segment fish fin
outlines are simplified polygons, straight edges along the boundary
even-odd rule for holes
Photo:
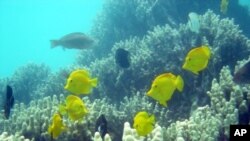
[[[187,63],[185,62],[182,67],[182,69],[187,70],[188,70]]]
[[[91,80],[91,86],[96,87],[98,82],[98,79],[96,78],[92,79]]]
[[[83,69],[80,69],[76,71],[76,72],[81,74],[85,76],[86,77],[90,77],[90,75],[88,71]]]
[[[208,58],[209,59],[211,55],[211,53],[210,49],[207,45],[203,45],[205,46],[202,46],[202,48],[204,52]]]
[[[51,46],[51,48],[54,48],[59,45],[59,40],[50,40]]]
[[[182,91],[184,86],[184,82],[181,76],[179,75],[178,75],[175,82],[176,84],[176,86],[179,92],[180,91],[181,92]]]
[[[52,126],[49,126],[48,131],[49,134],[53,133],[52,132]]]
[[[167,107],[168,106],[166,101],[161,101],[159,102],[162,106]]]
[[[61,104],[60,106],[59,104],[59,112],[61,115],[65,115],[67,112],[66,107],[65,106]]]
[[[197,71],[189,70],[196,75],[199,75],[198,71]]]
[[[153,115],[151,115],[149,119],[149,122],[153,124],[155,124],[155,116]]]
[[[164,73],[156,77],[156,79],[167,78],[171,78],[175,76],[171,73]]]

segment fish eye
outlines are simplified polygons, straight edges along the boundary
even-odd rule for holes
[[[71,83],[74,81],[71,79],[70,82]]]
[[[154,88],[157,88],[159,86],[155,85],[154,84]]]

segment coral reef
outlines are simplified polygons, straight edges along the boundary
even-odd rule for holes
[[[162,26],[167,23],[172,27],[178,27],[179,23],[183,23],[187,22],[189,12],[195,12],[199,14],[204,13],[207,9],[211,9],[217,14],[225,15],[221,13],[219,6],[221,1],[209,1],[203,2],[199,0],[188,1],[164,0],[130,0],[129,2],[125,0],[115,1],[117,0],[107,0],[104,4],[102,12],[98,15],[96,19],[95,24],[92,29],[92,35],[99,41],[97,46],[93,53],[95,57],[102,57],[109,53],[115,43],[121,40],[125,40],[132,36],[136,36],[141,37],[145,35],[147,31],[152,30],[156,25]],[[230,1],[228,9],[227,17],[233,18],[237,20],[237,24],[241,25],[244,32],[248,35],[250,35],[248,26],[250,21],[250,17],[246,8],[239,5],[239,1],[235,0],[236,1]],[[83,53],[79,59],[83,61],[85,60],[84,58],[85,54],[83,50]],[[94,57],[90,60],[94,61]],[[241,12],[241,15],[237,14]]]
[[[123,134],[122,141],[163,141],[163,137],[162,132],[163,134],[162,128],[158,125],[156,125],[156,127],[154,129],[146,138],[141,136],[138,136],[135,130],[131,128],[129,123],[127,122],[125,122],[124,125]]]
[[[243,113],[248,111],[247,105],[250,105],[249,92],[248,94],[249,88],[241,87],[233,82],[229,67],[227,66],[222,68],[220,75],[219,81],[215,79],[212,81],[212,85],[211,90],[207,92],[211,100],[210,104],[196,109],[192,112],[190,118],[183,121],[178,121],[170,125],[165,131],[164,135],[164,139],[169,140],[191,140],[195,141],[202,140],[212,141],[217,140],[228,140],[229,136],[229,126],[232,124],[239,124],[239,114]],[[247,99],[243,98],[247,96]],[[248,122],[244,124],[249,124]]]
[[[93,101],[86,97],[83,98],[83,100],[88,107],[89,113],[82,122],[74,122],[70,121],[67,117],[64,117],[64,122],[67,126],[67,130],[63,134],[59,136],[58,140],[65,141],[77,139],[84,140],[91,140],[92,136],[94,136],[95,130],[95,122],[100,115],[104,114],[108,122],[108,130],[112,140],[121,140],[122,134],[122,130],[116,130],[123,126],[124,122],[129,121],[132,123],[132,119],[135,114],[139,111],[144,110],[148,111],[157,115],[157,121],[163,125],[170,124],[164,121],[168,115],[168,110],[164,108],[160,108],[159,105],[154,105],[144,96],[142,96],[139,92],[130,98],[125,98],[121,105],[112,104],[107,100],[105,98],[101,99],[96,99]],[[57,112],[59,103],[64,102],[65,96],[61,94],[60,96],[55,95],[52,97],[45,97],[41,99],[37,100],[32,100],[29,105],[19,104],[15,104],[10,120],[2,120],[5,118],[0,118],[0,125],[1,123],[0,131],[4,131],[13,134],[18,134],[22,135],[26,138],[37,140],[40,139],[50,140],[50,136],[48,135],[47,131],[52,119],[53,114]],[[139,102],[142,104],[135,104]]]
[[[0,136],[0,140],[3,141],[32,141],[34,140],[25,139],[24,136],[16,135],[18,134],[12,135],[8,135],[8,133],[7,132],[3,132]]]
[[[59,136],[58,140],[63,141],[68,141],[81,140],[88,141],[93,140],[97,141],[102,140],[99,133],[94,130],[95,122],[100,115],[104,114],[108,122],[108,129],[109,133],[104,138],[105,141],[118,140],[128,141],[133,140],[149,140],[154,141],[173,140],[181,141],[186,140],[227,140],[229,135],[229,125],[238,123],[249,124],[249,119],[245,120],[241,118],[244,114],[249,112],[250,98],[250,85],[242,86],[235,84],[232,80],[231,72],[246,61],[236,63],[239,60],[245,59],[250,52],[250,43],[249,39],[245,37],[239,28],[232,19],[222,19],[210,10],[203,15],[200,15],[200,29],[199,33],[193,33],[189,28],[187,24],[181,24],[175,28],[169,24],[157,26],[151,23],[160,23],[157,20],[157,14],[152,16],[152,12],[146,13],[141,12],[157,10],[153,7],[165,2],[158,0],[150,0],[143,2],[136,0],[130,2],[124,1],[119,2],[111,0],[107,8],[115,8],[107,11],[107,15],[102,17],[99,27],[95,32],[97,38],[103,39],[98,43],[108,46],[104,58],[92,61],[88,68],[100,81],[97,89],[93,90],[93,94],[88,97],[81,98],[88,107],[89,113],[82,121],[72,122],[66,117],[62,118],[68,129]],[[49,68],[44,65],[28,64],[17,71],[12,78],[0,81],[1,92],[8,82],[12,85],[16,94],[17,101],[13,109],[10,119],[6,120],[0,117],[0,131],[3,132],[0,137],[7,140],[12,138],[23,140],[27,138],[31,140],[49,140],[50,136],[47,132],[53,114],[57,112],[59,104],[64,102],[65,98],[68,94],[63,88],[66,79],[71,69],[67,68],[54,74],[50,72]],[[145,94],[155,76],[164,72],[173,72],[182,75],[185,81],[185,89],[182,94],[175,94],[169,103],[169,107],[165,108],[156,103],[155,101],[145,96]],[[212,51],[212,58],[207,69],[198,76],[195,76],[182,70],[181,67],[186,54],[191,48],[204,44],[208,45]],[[145,138],[137,136],[134,130],[130,126],[136,113],[143,110],[155,114],[157,123],[155,128],[152,133]],[[114,55],[117,48],[122,48],[128,50],[131,55],[131,67],[124,69],[119,68],[115,63]],[[105,21],[107,17],[114,10],[125,11],[109,17],[113,20],[123,14],[122,18],[132,18],[135,22],[127,23],[125,27],[119,23],[111,31],[101,32],[107,24],[113,27],[112,22]],[[141,32],[133,31],[132,25],[139,24],[148,16],[155,17],[142,27]],[[123,9],[123,3],[133,6],[138,14],[132,16],[129,9]],[[80,60],[79,65],[74,67],[82,67],[87,63]],[[87,56],[90,61],[97,49]],[[116,130],[121,128],[124,124],[124,131]],[[113,35],[114,32],[115,39],[109,40]],[[175,1],[168,1],[171,6]],[[132,30],[126,30],[127,27]]]
[[[173,101],[183,101],[180,103],[174,103],[174,106],[168,106],[170,107],[181,108],[190,107],[190,104],[197,99],[204,97],[196,104],[201,105],[205,105],[209,99],[206,92],[211,86],[212,79],[218,77],[218,72],[226,63],[232,70],[238,60],[244,59],[250,51],[250,42],[242,33],[238,25],[235,25],[233,19],[222,19],[210,10],[200,17],[200,23],[201,25],[199,34],[191,32],[187,24],[183,24],[178,28],[173,28],[168,25],[162,26],[156,26],[153,30],[148,32],[143,38],[135,37],[117,43],[113,46],[112,51],[108,56],[102,59],[93,61],[89,67],[92,72],[101,79],[98,89],[95,90],[94,95],[100,97],[104,94],[118,102],[126,96],[130,96],[137,91],[144,91],[148,90],[151,82],[156,75],[165,72],[173,72],[182,75],[186,83],[184,90],[183,95],[174,95]],[[181,67],[186,54],[191,48],[202,45],[203,44],[208,44],[212,51],[212,56],[207,70],[203,71],[200,76],[194,76],[187,72],[181,70]],[[127,69],[122,69],[115,65],[115,49],[122,48],[128,50],[131,56],[131,67]],[[199,97],[194,97],[194,95],[197,91],[200,93]],[[184,113],[189,113],[189,109],[187,108],[186,109]],[[131,80],[126,79],[131,77]]]
[[[58,140],[64,141],[65,140],[93,140],[97,141],[102,140],[94,130],[94,125],[96,120],[101,114],[105,114],[108,122],[109,134],[104,140],[106,141],[115,140],[121,140],[121,136],[124,141],[131,140],[149,140],[153,141],[172,140],[212,140],[221,140],[228,139],[229,129],[229,124],[237,124],[239,121],[238,116],[242,113],[247,112],[250,101],[249,87],[241,87],[233,82],[231,73],[228,66],[222,68],[219,80],[213,79],[211,90],[207,92],[207,93],[211,100],[209,105],[197,108],[192,111],[190,118],[174,122],[169,120],[170,127],[166,125],[166,119],[169,119],[169,111],[165,108],[160,108],[157,104],[155,105],[144,96],[138,92],[129,98],[125,98],[120,105],[111,104],[107,99],[96,99],[92,102],[88,97],[84,97],[83,100],[86,104],[90,112],[82,122],[73,122],[64,117],[64,121],[67,126],[67,130],[63,134],[59,136]],[[32,140],[36,140],[40,139],[49,140],[50,137],[47,132],[53,113],[57,112],[58,104],[64,102],[65,98],[62,94],[60,96],[46,97],[42,99],[31,101],[29,106],[22,104],[16,104],[13,110],[13,114],[9,120],[0,120],[1,125],[0,130],[13,134],[25,136],[21,138],[27,138]],[[155,114],[156,116],[157,122],[160,126],[156,125],[154,131],[145,138],[137,136],[127,121],[132,122],[132,118],[139,110],[145,110]],[[121,128],[124,123],[124,128],[123,135],[121,130],[116,130]],[[6,133],[3,134],[6,138]],[[18,137],[12,137],[17,139]]]
[[[5,93],[5,89],[7,84],[10,85],[13,89],[15,99],[17,103],[21,103],[28,104],[31,100],[38,99],[48,96],[53,96],[54,94],[58,94],[62,93],[66,94],[66,92],[63,87],[64,87],[67,78],[70,72],[74,67],[61,69],[57,72],[52,73],[49,68],[49,67],[44,64],[41,64],[29,63],[23,66],[22,66],[16,70],[12,77],[3,79],[0,79],[0,89],[1,93]],[[2,103],[1,100],[0,103]],[[1,94],[0,97],[2,96]]]
[[[17,101],[24,102],[22,103],[27,103],[31,100],[35,98],[39,98],[42,96],[36,95],[34,95],[34,92],[41,87],[42,83],[43,85],[48,76],[50,72],[50,71],[49,67],[44,64],[41,64],[29,63],[17,69],[13,75],[6,83],[8,83],[13,87],[14,95]]]

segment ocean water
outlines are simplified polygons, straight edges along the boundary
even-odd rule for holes
[[[249,85],[250,57],[250,0],[228,0],[228,6],[225,0],[210,0],[205,2],[200,0],[185,1],[177,0],[20,0],[0,0],[0,127],[0,140],[15,141],[23,140],[32,141],[129,141],[133,140],[148,141],[229,141],[232,137],[230,133],[230,125],[250,125],[250,89]],[[60,47],[50,48],[50,40],[56,39],[73,32],[83,32],[96,42],[87,49],[64,49]]]
[[[53,71],[57,71],[58,69],[73,63],[77,52],[76,50],[70,50],[64,51],[60,47],[53,49],[50,48],[50,40],[60,38],[66,34],[73,32],[82,32],[86,33],[90,32],[93,21],[98,12],[100,12],[102,6],[103,0],[88,1],[84,0],[63,0],[59,1],[43,0],[42,1],[36,0],[14,0],[10,1],[6,0],[0,0],[0,17],[1,21],[0,26],[0,39],[1,37],[0,46],[0,61],[1,59],[0,68],[0,78],[11,76],[17,68],[28,62],[39,63],[44,63],[50,66]]]

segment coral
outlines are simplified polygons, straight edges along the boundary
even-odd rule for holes
[[[233,82],[231,73],[238,60],[246,59],[246,54],[250,54],[250,42],[242,33],[239,28],[232,19],[223,19],[209,10],[204,15],[200,15],[201,28],[199,34],[191,32],[187,24],[182,24],[178,27],[174,28],[168,24],[155,26],[150,24],[156,19],[148,21],[151,26],[141,31],[148,33],[138,33],[138,36],[132,37],[133,34],[128,31],[124,36],[125,29],[117,30],[122,25],[114,26],[114,34],[117,38],[109,41],[107,38],[111,38],[110,31],[100,32],[106,29],[97,29],[96,34],[106,40],[105,44],[101,39],[100,44],[110,46],[106,49],[111,51],[103,58],[92,61],[88,68],[100,81],[97,89],[93,89],[93,94],[88,97],[82,97],[90,112],[83,120],[75,122],[71,121],[65,116],[63,118],[64,122],[67,126],[67,130],[59,136],[58,140],[101,140],[100,135],[96,133],[94,128],[96,119],[103,113],[108,121],[109,134],[103,139],[107,141],[114,140],[122,140],[126,141],[135,140],[149,140],[154,141],[173,140],[181,141],[186,140],[223,140],[228,139],[229,130],[229,125],[243,122],[239,117],[243,114],[249,111],[250,86],[239,86]],[[48,68],[44,65],[28,64],[16,72],[11,79],[1,81],[0,85],[2,89],[9,81],[13,86],[18,102],[14,107],[10,119],[6,120],[0,119],[0,131],[23,136],[32,140],[42,139],[49,140],[50,136],[47,132],[48,127],[51,122],[52,115],[57,112],[58,106],[60,103],[64,102],[66,93],[63,89],[66,77],[60,74],[69,73],[71,69],[60,70],[60,73],[51,74]],[[146,91],[148,90],[153,79],[157,75],[164,72],[172,72],[182,75],[185,81],[185,89],[182,94],[174,94],[167,108],[161,107],[153,100],[145,96]],[[181,69],[183,59],[188,51],[193,47],[199,46],[206,43],[211,49],[213,54],[209,64],[208,69],[204,70],[201,75],[195,76]],[[133,117],[136,113],[143,110],[156,115],[157,122],[161,127],[157,125],[152,134],[145,138],[137,136],[129,123],[132,123]],[[131,62],[131,67],[127,69],[122,69],[116,66],[114,57],[116,49],[123,48],[130,52]],[[135,0],[128,3],[130,5],[135,5],[134,9],[139,13],[146,11],[155,10],[154,6],[158,5],[162,0],[140,2],[139,0]],[[116,6],[110,8],[118,9],[124,1],[119,2],[110,0]],[[135,16],[143,16],[134,18],[143,21],[147,13],[143,14],[135,14]],[[129,18],[130,14],[125,13],[131,9],[125,9],[123,18]],[[128,22],[127,26],[130,30],[133,23]],[[88,63],[80,64],[81,60],[78,67],[82,67]],[[94,55],[90,54],[88,57],[90,61]],[[118,130],[124,125],[124,132]],[[30,100],[29,106],[19,102],[23,102],[27,104]],[[117,18],[117,14],[110,18]],[[4,137],[7,137],[6,133],[2,133]],[[136,24],[142,21],[135,21]],[[168,1],[172,4],[174,1]],[[127,38],[130,34],[131,38]],[[201,105],[200,101],[204,101]]]
[[[131,128],[129,122],[125,122],[124,125],[123,134],[122,141],[143,141],[144,137],[141,137],[137,135],[136,130]]]
[[[50,73],[50,71],[49,67],[44,64],[41,64],[29,63],[25,65],[16,70],[12,77],[10,79],[8,83],[13,87],[14,95],[17,101],[24,102],[22,103],[27,103],[31,100],[36,98],[40,98],[42,96],[36,95],[34,95],[34,91],[38,89],[40,85],[44,84],[45,81]]]
[[[18,133],[26,137],[31,139],[34,138],[39,138],[41,137],[43,132],[46,131],[49,124],[49,119],[52,115],[52,112],[55,111],[55,107],[53,107],[53,104],[59,103],[55,96],[52,101],[49,97],[40,100],[35,101],[31,101],[29,106],[24,105],[23,103],[17,104],[15,104],[15,105],[12,112],[11,118],[7,120],[0,120],[1,125],[1,131],[6,131],[13,134]]]
[[[106,134],[104,137],[104,140],[102,139],[99,132],[95,132],[94,137],[94,141],[111,141],[111,139],[109,135],[110,134]]]
[[[0,136],[0,140],[3,141],[32,141],[34,140],[25,139],[24,136],[21,136],[17,134],[13,135],[8,135],[8,133],[7,132],[3,132]]]
[[[147,97],[143,96],[138,92],[134,96],[129,98],[125,98],[120,105],[112,104],[106,98],[100,99],[96,99],[92,101],[87,97],[82,98],[84,102],[88,107],[89,113],[82,122],[74,122],[70,121],[67,117],[63,117],[66,125],[67,129],[64,133],[60,135],[58,139],[63,140],[86,139],[90,140],[95,132],[95,122],[100,115],[104,114],[108,122],[108,132],[110,133],[110,139],[115,140],[121,140],[122,134],[122,130],[116,130],[123,126],[124,121],[132,121],[133,116],[139,111],[144,110],[157,116],[156,120],[163,125],[170,124],[164,121],[168,114],[168,110],[165,108],[160,108],[158,104],[155,105],[150,102]],[[51,122],[53,114],[57,112],[59,104],[65,101],[65,96],[61,94],[60,96],[54,95],[52,98],[51,96],[36,100],[32,100],[28,106],[22,103],[16,104],[13,109],[12,114],[9,120],[2,120],[3,118],[0,119],[0,125],[1,123],[0,131],[5,131],[9,133],[15,134],[17,133],[24,136],[25,138],[34,139],[49,139],[50,137],[47,132],[47,130],[52,121]],[[98,139],[98,135],[96,135],[95,139]],[[109,137],[106,137],[108,141]]]
[[[61,93],[65,94],[68,92],[64,90],[64,86],[66,82],[66,79],[70,73],[70,71],[76,67],[78,66],[70,67],[66,67],[62,69],[61,69],[57,72],[51,73],[49,67],[44,64],[41,64],[29,63],[25,65],[24,65],[17,69],[11,78],[0,79],[0,91],[5,94],[5,89],[7,84],[11,86],[13,89],[15,100],[17,102],[28,104],[30,100],[42,98],[48,96],[52,96],[55,94],[61,94]]]
[[[93,53],[92,59],[90,60],[94,61],[97,56],[99,58],[107,55],[110,51],[115,43],[119,42],[120,40],[124,40],[128,39],[133,36],[143,37],[148,31],[153,29],[156,25],[163,26],[164,24],[168,24],[172,27],[178,27],[179,24],[187,22],[189,12],[195,12],[199,14],[204,13],[208,9],[212,9],[217,15],[221,14],[219,7],[221,1],[206,1],[205,3],[199,0],[188,1],[164,0],[130,0],[129,2],[125,0],[115,1],[117,0],[106,0],[104,4],[102,11],[96,18],[94,26],[92,28],[92,36],[98,39],[98,43],[96,47],[91,54]],[[250,35],[249,31],[248,24],[250,20],[247,9],[239,5],[238,1],[231,1],[230,4],[227,15],[231,18],[235,18],[238,23],[237,24],[241,24],[246,34]],[[82,60],[77,62],[85,62],[84,56],[86,55],[83,51],[80,58],[78,59]],[[243,15],[239,15],[232,11],[239,11]],[[182,8],[180,11],[180,6]]]
[[[93,96],[101,97],[104,95],[118,103],[123,100],[124,97],[129,97],[138,91],[143,93],[148,90],[153,79],[158,74],[166,72],[171,72],[182,75],[185,82],[184,90],[182,95],[174,94],[172,99],[170,102],[169,107],[170,111],[184,111],[178,115],[178,112],[173,112],[173,120],[177,120],[176,117],[183,118],[189,116],[182,113],[188,114],[192,109],[190,108],[192,103],[196,102],[197,105],[193,107],[194,109],[198,106],[205,106],[210,99],[206,93],[211,86],[212,79],[219,77],[218,73],[224,65],[228,65],[232,71],[238,60],[244,59],[246,54],[250,54],[250,42],[242,33],[237,24],[236,26],[232,19],[222,19],[210,10],[208,10],[204,15],[200,15],[200,33],[198,34],[191,32],[187,24],[180,25],[179,28],[173,28],[167,24],[164,26],[155,26],[154,28],[141,38],[137,37],[132,37],[129,39],[118,42],[112,47],[112,52],[102,59],[96,59],[89,67],[92,73],[96,75],[101,80],[97,89],[93,92]],[[203,44],[208,44],[212,51],[212,56],[208,66],[199,76],[195,76],[181,69],[182,64],[187,52],[192,48]],[[127,69],[120,69],[115,63],[115,52],[117,48],[122,48],[130,52],[131,62],[131,67]],[[195,96],[195,93],[199,93],[199,96]],[[177,102],[171,102],[172,101],[179,101]]]
[[[194,140],[192,141],[201,140],[205,140],[209,141],[218,140],[224,140],[229,138],[229,126],[232,124],[238,124],[239,113],[246,112],[247,108],[246,103],[249,103],[249,99],[244,99],[244,93],[248,91],[247,88],[242,88],[238,85],[235,84],[232,80],[232,76],[230,70],[228,66],[222,68],[220,75],[219,82],[215,78],[212,82],[211,90],[207,92],[211,100],[210,106],[207,105],[203,107],[198,108],[192,112],[190,118],[183,121],[178,121],[174,123],[169,127],[165,130],[164,139],[169,140],[176,140],[174,139],[183,140]]]
[[[138,135],[135,130],[131,128],[129,122],[125,122],[124,125],[123,134],[122,141],[163,141],[163,137],[162,132],[163,134],[162,128],[158,125],[156,125],[152,132],[145,138],[146,137],[138,136]]]
[[[247,110],[247,103],[249,103],[249,99],[244,98],[246,93],[250,98],[248,91],[249,91],[250,87],[244,87],[242,88],[233,82],[229,67],[224,67],[221,71],[219,80],[213,79],[211,90],[207,92],[211,100],[210,105],[199,107],[192,111],[190,118],[177,122],[170,121],[166,122],[166,119],[169,119],[169,110],[165,108],[160,108],[158,104],[151,103],[147,97],[138,92],[131,97],[127,97],[118,105],[114,104],[110,104],[109,100],[105,99],[96,99],[92,101],[87,97],[82,98],[86,104],[90,112],[84,119],[82,122],[73,122],[64,117],[64,122],[67,126],[67,130],[59,136],[58,140],[91,140],[92,137],[96,141],[101,140],[100,135],[94,131],[94,125],[96,120],[101,114],[105,114],[108,123],[109,133],[104,139],[104,141],[119,140],[129,141],[132,140],[147,140],[154,141],[173,140],[183,141],[184,140],[220,140],[228,138],[229,126],[231,124],[237,124],[239,114]],[[43,139],[48,140],[50,137],[47,132],[48,127],[51,122],[51,118],[54,113],[57,112],[58,105],[65,100],[64,94],[59,96],[54,95],[53,97],[46,97],[42,99],[31,101],[29,106],[22,104],[15,104],[10,120],[0,120],[1,125],[0,130],[13,134],[21,135],[32,140]],[[157,123],[161,125],[161,126],[156,125],[151,134],[146,137],[138,137],[134,129],[131,129],[130,124],[124,121],[130,121],[132,124],[132,117],[140,110],[145,110],[156,115]],[[124,131],[118,130],[121,127],[124,122]],[[169,122],[173,123],[168,127],[167,124]],[[224,95],[229,95],[228,98]]]
[[[59,98],[55,95],[52,97],[46,97],[42,99],[36,100],[32,100],[29,105],[29,106],[24,105],[23,103],[19,104],[15,104],[15,105],[12,112],[11,118],[8,120],[0,120],[0,124],[3,125],[0,128],[1,131],[5,131],[13,134],[17,133],[24,136],[26,138],[38,140],[39,139],[45,139],[49,140],[50,139],[50,135],[48,135],[47,131],[52,119],[53,114],[57,112],[59,103],[64,102],[65,98],[62,94]],[[90,139],[91,137],[91,133],[87,128],[87,121],[79,122],[73,122],[69,120],[68,121],[68,118],[64,119],[64,121],[67,125],[67,129],[65,133],[58,137],[61,141],[65,140],[78,138],[81,139]]]

